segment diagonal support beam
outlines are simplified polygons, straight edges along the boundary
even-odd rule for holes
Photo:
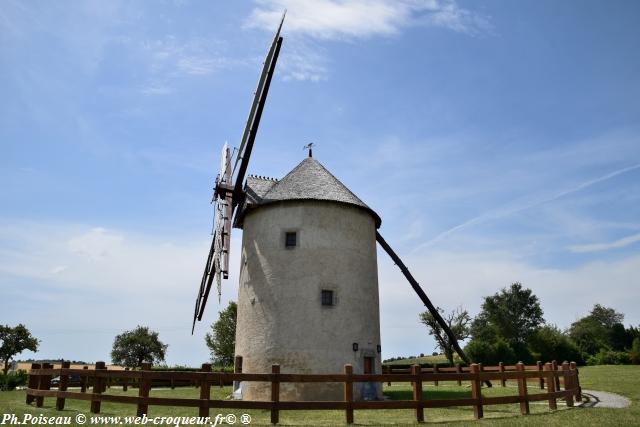
[[[460,346],[455,336],[438,311],[419,284],[411,274],[406,266],[395,252],[388,244],[378,231],[376,231],[376,240],[392,259],[402,272],[414,290],[428,310],[440,325],[448,337],[458,355],[469,365],[473,363],[469,357],[464,352]],[[491,383],[487,381],[486,384],[490,387]]]

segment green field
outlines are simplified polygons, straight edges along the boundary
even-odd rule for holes
[[[384,365],[409,365],[418,364],[422,365],[439,364],[448,364],[447,358],[443,355],[437,355],[435,356],[429,355],[427,356],[411,358],[407,358],[386,362],[385,361]],[[464,364],[456,354],[454,357],[454,363],[462,362]]]
[[[531,403],[531,415],[520,417],[518,404],[485,406],[485,419],[474,422],[472,408],[425,409],[425,422],[461,425],[550,426],[627,426],[640,425],[640,366],[595,366],[580,368],[581,385],[585,389],[594,389],[618,393],[632,399],[632,407],[624,409],[583,408],[565,409],[563,401],[558,403],[559,411],[550,412],[546,403]],[[46,416],[64,415],[73,417],[80,412],[89,416],[89,402],[68,400],[64,411],[55,411],[55,398],[45,398],[44,408],[25,405],[25,391],[0,392],[0,409],[3,414],[16,414],[20,420],[24,414],[42,414]],[[345,417],[343,411],[281,411],[280,425],[345,425]],[[374,425],[379,424],[415,424],[413,410],[356,410],[354,418],[356,424]],[[470,397],[470,388],[443,384],[439,388],[425,384],[425,399]],[[269,425],[270,416],[268,411],[254,410],[221,410],[211,409],[211,415],[232,413],[239,417],[242,413],[249,413],[252,419],[251,425]],[[172,408],[150,406],[148,416],[197,416],[197,408]],[[174,390],[166,389],[152,390],[151,396],[198,398],[198,389],[189,387]],[[130,416],[135,415],[135,406],[104,402],[102,408],[101,415],[113,415]],[[411,390],[407,384],[399,384],[384,388],[385,394],[393,399],[411,399]],[[483,395],[494,396],[518,393],[513,386],[508,388],[495,387],[491,389],[483,388]],[[211,387],[212,398],[225,398],[230,392],[229,388]],[[122,390],[111,388],[107,393],[122,394]],[[137,389],[129,389],[127,395],[136,395]],[[537,391],[531,386],[530,393]]]

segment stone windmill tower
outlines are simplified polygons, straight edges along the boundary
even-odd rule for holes
[[[315,159],[309,156],[279,181],[249,176],[246,187],[247,200],[236,215],[234,226],[243,229],[236,343],[236,364],[241,363],[243,372],[269,372],[272,364],[280,364],[283,373],[341,373],[346,362],[352,364],[356,373],[381,373],[379,309],[376,246],[375,233],[381,222],[380,217],[348,189]],[[282,384],[282,399],[301,400],[340,400],[343,393],[342,384]],[[269,389],[256,383],[247,383],[242,390],[242,396],[251,400],[267,400]],[[354,389],[355,397],[373,399],[382,397],[378,385],[362,383]]]
[[[463,360],[471,363],[459,346],[454,334],[401,260],[377,231],[381,224],[381,218],[310,155],[280,181],[252,176],[245,177],[260,120],[283,39],[280,35],[281,21],[265,61],[234,163],[227,144],[223,148],[219,175],[216,180],[214,195],[216,217],[214,235],[196,301],[193,324],[202,317],[214,279],[220,296],[222,278],[228,279],[231,226],[243,229],[236,346],[236,369],[248,373],[267,373],[272,364],[279,363],[283,373],[340,373],[345,363],[353,364],[355,373],[381,373],[381,357],[376,242],[388,253],[432,315],[439,323]],[[340,400],[343,386],[326,383],[291,384],[281,384],[281,399]],[[249,400],[269,398],[264,384],[248,383],[237,387],[237,395]],[[381,387],[375,383],[361,383],[354,386],[354,397],[361,399],[381,398]]]

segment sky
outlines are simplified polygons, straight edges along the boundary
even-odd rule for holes
[[[0,10],[0,250],[0,324],[25,324],[41,342],[39,351],[18,356],[109,362],[114,335],[141,325],[151,327],[168,346],[167,365],[199,365],[210,358],[203,337],[229,300],[236,300],[241,230],[234,230],[230,279],[224,283],[221,301],[210,299],[205,316],[191,336],[193,307],[210,242],[213,212],[210,200],[223,143],[238,146],[263,60],[283,9],[288,10],[282,33],[284,41],[249,167],[249,173],[281,178],[307,156],[302,146],[313,141],[315,157],[383,218],[380,232],[401,257],[435,304],[448,312],[460,306],[476,316],[484,298],[519,280],[540,299],[546,321],[564,329],[599,303],[625,314],[625,325],[640,325],[640,70],[640,3],[632,1],[517,1],[383,0],[133,1],[3,1]],[[436,347],[417,314],[425,309],[385,252],[378,250],[383,358],[431,353]]]

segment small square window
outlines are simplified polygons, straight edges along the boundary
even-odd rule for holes
[[[297,246],[297,232],[286,232],[285,235],[285,247],[288,248],[293,248]]]
[[[334,292],[331,290],[322,290],[321,293],[321,302],[322,306],[333,306],[334,304]]]

